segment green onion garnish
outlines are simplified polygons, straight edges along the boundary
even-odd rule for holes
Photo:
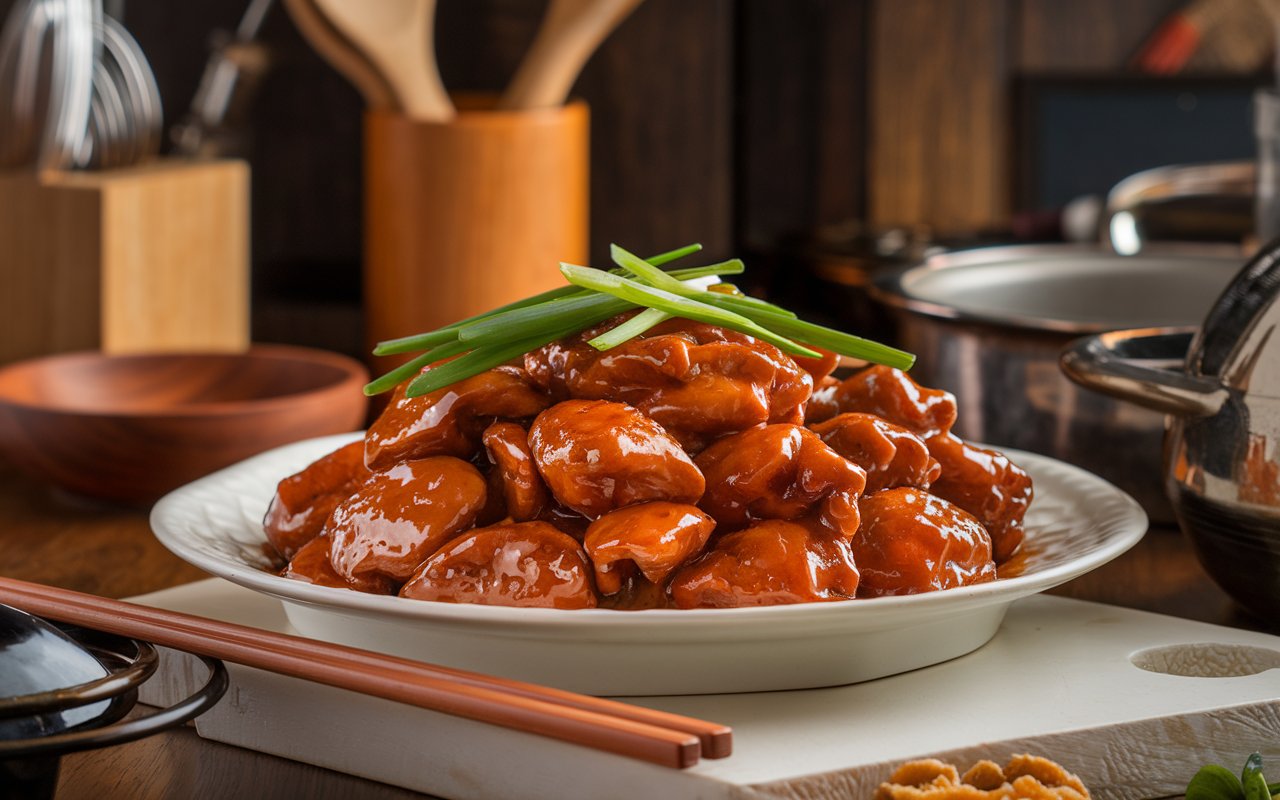
[[[406,395],[410,397],[418,397],[493,368],[564,336],[570,335],[573,331],[569,330],[538,337],[525,338],[485,348],[477,348],[453,360],[427,370],[419,375],[407,388]]]
[[[589,345],[604,352],[648,331],[651,328],[671,318],[670,314],[655,308],[648,308],[606,332],[588,341]]]
[[[615,275],[601,270],[561,263],[561,271],[572,284],[609,294],[637,305],[658,309],[672,315],[738,330],[766,341],[789,353],[817,358],[819,353],[776,334],[737,313]]]
[[[474,349],[469,345],[454,339],[431,349],[369,383],[364,390],[367,395],[378,394],[392,389],[401,382],[417,375],[424,367],[451,357],[460,355]]]
[[[412,352],[455,339],[454,331],[468,323],[494,316],[508,311],[531,306],[581,293],[576,287],[567,286],[543,292],[451,324],[435,331],[390,340],[378,343],[373,350],[374,355],[391,355]],[[742,261],[734,260],[699,268],[674,271],[673,275],[682,280],[729,274],[740,274],[743,270]],[[650,257],[648,263],[659,266],[700,251],[703,247],[696,243]]]
[[[742,273],[744,264],[736,259],[701,267],[664,271],[661,266],[702,249],[696,244],[643,259],[615,245],[610,250],[617,269],[607,270],[564,264],[560,268],[570,285],[544,292],[429,332],[382,342],[373,350],[376,356],[420,352],[416,357],[366,385],[365,394],[378,394],[412,378],[405,392],[410,398],[429,393],[507,362],[548,343],[579,332],[629,310],[640,309],[640,313],[589,340],[590,345],[602,351],[613,348],[675,316],[733,329],[770,343],[793,355],[816,357],[821,355],[809,346],[822,347],[840,354],[908,370],[915,360],[913,355],[878,343],[798,319],[793,312],[751,296],[707,289],[706,280]]]

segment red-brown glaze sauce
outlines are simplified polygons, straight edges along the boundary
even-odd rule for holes
[[[300,472],[281,481],[265,515],[263,526],[269,543],[280,557],[291,559],[303,547],[320,534],[325,524],[338,504],[351,495],[371,474],[363,463],[364,445],[357,440],[316,461]]]
[[[587,530],[584,543],[594,566],[597,586],[603,594],[617,594],[626,581],[641,576],[652,585],[662,585],[673,571],[702,550],[716,525],[712,518],[694,506],[663,501],[654,501],[625,507],[611,512],[597,519]]]
[[[527,430],[512,422],[498,422],[488,427],[481,438],[493,467],[490,480],[490,491],[499,497],[490,497],[491,502],[499,499],[507,515],[518,522],[537,519],[549,503],[549,496],[545,485],[536,467],[528,442]]]
[[[470,531],[450,541],[427,559],[400,591],[400,596],[415,599],[488,605],[511,605],[572,609],[596,607],[586,554],[575,540],[546,523],[534,521],[499,525]]]
[[[778,520],[763,520],[744,530],[723,536],[709,552],[679,570],[673,577],[670,589],[674,604],[681,608],[713,608],[843,600],[855,598],[859,583],[859,572],[848,544],[844,538],[800,524]]]
[[[1042,546],[1034,541],[1024,541],[1017,551],[1009,559],[997,565],[997,578],[1004,579],[1018,577],[1026,573],[1029,566],[1033,565],[1044,555]]]
[[[901,487],[869,495],[860,502],[864,521],[852,542],[853,553],[862,575],[860,595],[869,597],[922,593],[989,581],[996,579],[996,566],[992,556],[991,540],[985,529],[971,514],[941,498],[917,489]]]
[[[874,365],[840,381],[830,375],[835,357],[794,360],[771,345],[713,326],[673,319],[608,352],[585,343],[621,318],[527,354],[520,365],[499,367],[423,397],[406,398],[403,384],[365,437],[282,481],[266,525],[274,551],[293,557],[281,574],[313,584],[445,602],[561,608],[708,608],[830,601],[939,590],[1022,574],[1034,552],[1022,545],[1023,519],[1033,491],[1027,474],[999,453],[976,448],[949,433],[957,415],[954,396],[918,385],[901,371]]]

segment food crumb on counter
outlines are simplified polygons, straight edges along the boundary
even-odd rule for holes
[[[980,760],[961,776],[956,766],[936,759],[925,759],[908,762],[897,768],[888,781],[879,785],[874,800],[1086,800],[1092,796],[1079,779],[1060,765],[1046,758],[1024,754],[1013,756],[1004,768],[989,760]]]

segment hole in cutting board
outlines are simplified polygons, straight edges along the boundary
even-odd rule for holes
[[[1280,651],[1255,646],[1217,643],[1190,643],[1146,649],[1134,653],[1129,657],[1132,664],[1146,671],[1188,677],[1205,677],[1216,678],[1249,676],[1280,667]]]

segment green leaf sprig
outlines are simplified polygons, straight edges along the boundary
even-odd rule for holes
[[[1185,800],[1271,800],[1280,795],[1280,782],[1268,784],[1263,776],[1261,754],[1255,752],[1248,757],[1239,777],[1224,767],[1215,764],[1202,767],[1190,781],[1185,792]]]
[[[559,267],[569,284],[426,333],[380,342],[373,351],[376,356],[419,352],[417,356],[369,383],[364,390],[368,396],[387,391],[413,377],[405,393],[410,397],[421,396],[482,372],[630,310],[641,309],[640,313],[589,340],[590,345],[603,351],[619,345],[672,317],[681,317],[733,329],[768,342],[795,356],[819,357],[816,346],[844,355],[908,370],[915,356],[873,341],[800,320],[793,312],[759,299],[743,295],[730,284],[705,285],[707,280],[744,272],[743,262],[735,259],[701,267],[667,270],[660,267],[701,250],[697,243],[643,259],[614,244],[610,250],[617,269],[605,270],[562,263]]]

